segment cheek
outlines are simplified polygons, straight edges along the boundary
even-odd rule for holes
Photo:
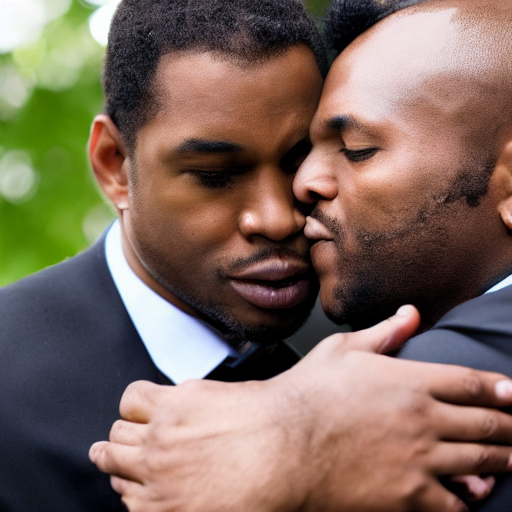
[[[196,251],[205,252],[213,246],[225,244],[238,230],[238,208],[236,202],[231,198],[217,194],[213,199],[210,194],[184,187],[172,186],[165,187],[148,187],[145,191],[133,194],[132,211],[132,217],[133,223],[144,231],[147,237],[158,239],[165,244],[165,239],[171,239],[174,243],[179,242],[179,246],[194,246]]]
[[[206,210],[201,210],[173,212],[173,215],[158,219],[158,225],[147,227],[152,230],[153,243],[165,246],[174,246],[186,261],[186,257],[195,261],[202,260],[205,265],[229,252],[237,238],[237,227],[233,220],[223,214],[224,212],[214,209]]]
[[[350,240],[350,233],[356,231],[385,231],[400,223],[412,212],[417,210],[419,204],[424,203],[426,196],[433,195],[431,179],[421,179],[422,176],[428,176],[428,174],[411,165],[407,167],[392,166],[392,168],[381,166],[377,170],[362,171],[351,178],[341,182],[339,187],[340,191],[339,205],[337,214],[347,231],[347,244]]]

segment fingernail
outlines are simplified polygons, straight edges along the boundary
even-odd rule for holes
[[[408,316],[408,315],[411,311],[411,306],[409,305],[403,305],[397,310],[396,315],[397,316]]]
[[[90,460],[92,461],[96,458],[97,452],[98,451],[96,443],[90,447],[88,455]]]
[[[498,382],[497,382],[495,386],[495,392],[497,397],[500,398],[507,400],[511,400],[512,398],[512,381],[510,380],[503,380]]]

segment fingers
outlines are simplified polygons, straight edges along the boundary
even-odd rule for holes
[[[489,496],[493,489],[496,481],[492,475],[484,478],[474,475],[465,475],[463,476],[458,476],[448,479],[445,484],[447,488],[451,490],[466,501],[474,502],[482,500]]]
[[[92,445],[89,451],[89,458],[98,468],[102,472],[117,476],[134,481],[138,481],[136,471],[141,462],[140,452],[138,448],[107,442],[97,442]]]
[[[154,510],[163,510],[157,503],[152,502],[148,495],[147,489],[140,483],[113,476],[111,476],[111,485],[114,490],[121,495],[122,500],[129,512],[150,512]],[[171,512],[175,509],[165,508],[166,512]]]
[[[130,421],[138,423],[149,423],[153,408],[154,402],[157,396],[164,391],[171,388],[168,386],[163,386],[152,383],[148,381],[137,381],[130,384],[126,389],[121,399],[120,406],[120,413],[123,418]]]
[[[124,498],[128,498],[132,496],[137,496],[143,494],[143,485],[138,482],[133,481],[124,479],[116,476],[112,476],[110,480],[112,488],[119,494],[121,494]]]
[[[455,475],[484,474],[488,473],[495,474],[510,471],[512,470],[512,448],[503,446],[483,445],[464,443],[447,443],[441,442],[433,449],[429,455],[432,465],[432,472],[440,476]]]
[[[435,481],[423,490],[421,499],[416,502],[420,504],[419,507],[415,507],[415,512],[467,512],[468,508],[458,497],[449,491],[437,481]]]
[[[414,306],[408,305],[404,305],[399,309],[395,315],[368,330],[374,340],[365,346],[364,350],[384,354],[395,351],[402,347],[407,340],[416,332],[420,324],[420,316],[418,311]]]
[[[109,439],[111,442],[130,446],[137,446],[142,444],[145,436],[146,429],[145,425],[121,420],[117,420],[113,425],[110,432]]]
[[[440,402],[436,402],[432,414],[438,437],[443,440],[481,442],[512,445],[512,416],[508,414],[492,409],[451,405]]]
[[[427,387],[432,396],[442,401],[462,405],[475,405],[489,407],[507,407],[512,405],[512,381],[503,375],[495,373],[480,371],[452,365],[422,363],[423,369],[428,373],[424,374],[427,383]],[[430,364],[430,367],[424,366],[426,364]]]
[[[364,351],[384,354],[393,351],[398,350],[415,332],[419,326],[420,318],[418,311],[414,306],[407,305],[400,308],[395,315],[384,321],[368,329],[352,333],[340,334],[336,334],[327,338],[332,342],[336,342],[339,346],[337,350],[345,351],[354,350]]]

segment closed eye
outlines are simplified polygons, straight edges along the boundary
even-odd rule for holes
[[[366,148],[358,150],[351,150],[347,148],[344,148],[340,150],[343,154],[344,153],[347,159],[352,162],[361,162],[369,159],[375,155],[379,148],[373,147],[369,147],[371,148]]]
[[[211,170],[189,169],[187,172],[195,177],[200,184],[206,188],[213,189],[219,189],[228,187],[235,181],[236,177],[247,172],[247,169],[243,169],[215,170]]]

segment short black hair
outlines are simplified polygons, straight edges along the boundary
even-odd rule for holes
[[[258,63],[281,54],[294,45],[305,44],[312,50],[322,75],[326,75],[328,66],[324,43],[314,21],[301,0],[123,0],[115,13],[110,30],[102,82],[105,99],[105,110],[119,129],[129,149],[134,149],[137,131],[156,113],[151,87],[160,58],[165,54],[177,51],[194,51],[215,52],[244,63]]]
[[[379,21],[394,13],[406,8],[423,3],[427,0],[332,0],[331,4],[328,11],[326,22],[326,38],[330,49],[334,51],[335,55],[339,55],[347,46],[359,36],[374,25]]]

